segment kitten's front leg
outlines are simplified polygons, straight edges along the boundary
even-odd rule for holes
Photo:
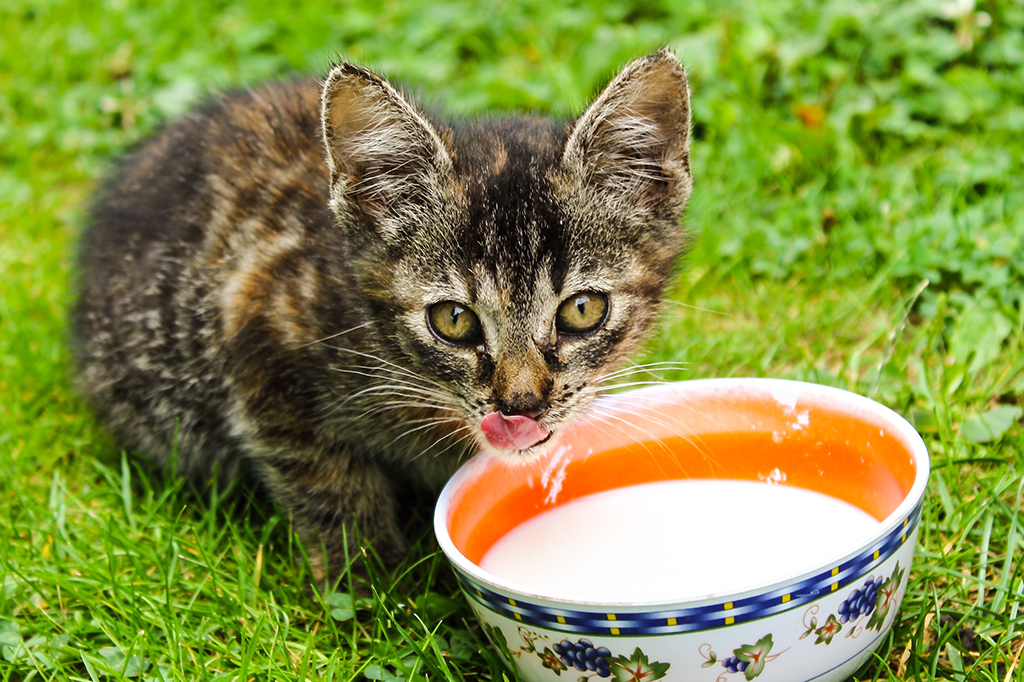
[[[306,547],[318,587],[328,590],[350,565],[362,573],[363,548],[372,546],[372,550],[387,565],[394,565],[406,554],[406,544],[397,522],[395,492],[386,472],[377,463],[344,451],[325,452],[312,449],[303,449],[262,455],[255,458],[257,471],[269,488],[276,502],[291,513],[294,525]]]

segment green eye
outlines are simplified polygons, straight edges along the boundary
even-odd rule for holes
[[[594,330],[604,322],[607,310],[607,299],[604,294],[593,292],[580,292],[563,301],[558,310],[556,317],[556,326],[558,331],[573,334],[580,334]]]
[[[462,304],[451,301],[444,301],[431,306],[428,311],[428,322],[433,332],[442,339],[451,343],[460,344],[476,343],[481,337],[482,332],[479,320],[474,312]]]

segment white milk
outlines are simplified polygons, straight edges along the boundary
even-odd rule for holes
[[[637,485],[585,496],[545,511],[508,532],[483,556],[480,566],[493,574],[540,592],[586,601],[648,601],[707,597],[738,591],[793,576],[840,557],[874,534],[880,523],[861,509],[835,498],[800,488],[749,481],[719,480],[682,480]]]

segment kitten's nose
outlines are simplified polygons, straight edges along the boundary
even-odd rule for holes
[[[535,419],[544,412],[545,405],[543,399],[536,394],[532,393],[516,393],[506,399],[499,398],[495,401],[497,410],[506,415],[520,415],[529,417]]]
[[[514,410],[500,409],[501,413],[507,416],[525,416],[536,420],[543,412],[541,409],[524,411]]]
[[[539,350],[531,344],[523,344],[509,350],[498,359],[492,386],[492,393],[495,409],[506,415],[520,415],[535,419],[547,409],[551,387],[553,383],[550,370]]]

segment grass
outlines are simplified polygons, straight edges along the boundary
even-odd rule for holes
[[[696,192],[686,222],[698,239],[648,355],[690,364],[669,379],[755,374],[815,381],[869,394],[909,418],[926,439],[934,464],[911,583],[896,628],[856,679],[1009,681],[1024,672],[1024,580],[1019,513],[1024,493],[1024,135],[1024,8],[1017,2],[729,2],[455,2],[176,2],[9,0],[0,9],[0,597],[0,680],[467,680],[511,675],[487,648],[421,518],[409,524],[416,546],[404,567],[374,576],[376,600],[354,599],[346,580],[328,603],[315,598],[287,517],[248,490],[190,489],[117,450],[72,394],[64,335],[73,245],[90,191],[113,156],[210,91],[295,72],[321,73],[336,54],[374,66],[461,113],[497,107],[571,114],[626,60],[668,43],[688,65],[694,91]]]

